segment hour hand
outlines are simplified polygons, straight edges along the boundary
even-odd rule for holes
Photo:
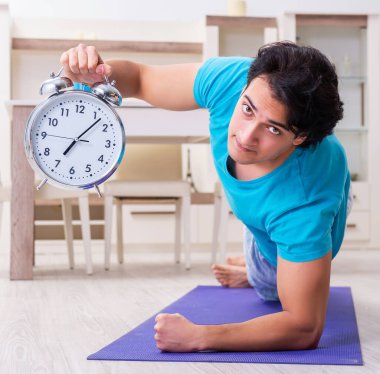
[[[66,155],[76,143],[77,141],[77,139],[74,139],[66,149],[63,153],[63,155]]]

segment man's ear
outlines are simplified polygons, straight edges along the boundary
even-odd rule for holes
[[[307,136],[300,136],[302,135],[298,136],[293,140],[293,144],[294,146],[298,146],[304,142],[306,140]]]

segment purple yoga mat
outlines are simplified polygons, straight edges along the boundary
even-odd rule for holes
[[[260,352],[212,352],[178,353],[161,352],[156,346],[154,338],[154,316],[114,342],[88,357],[89,360],[153,361],[215,362],[258,363],[314,364],[349,365],[363,365],[360,343],[351,291],[349,287],[332,287],[330,291],[325,328],[317,349],[313,350],[295,351]],[[217,286],[198,286],[187,294],[161,311],[169,313],[180,313],[193,322],[200,324],[219,324],[245,321],[252,318],[282,310],[280,302],[264,302],[259,299],[253,288],[225,288]]]

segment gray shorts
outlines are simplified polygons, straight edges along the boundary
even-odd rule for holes
[[[258,296],[265,301],[270,301],[279,300],[277,289],[277,269],[263,257],[256,244],[254,237],[250,231],[245,226],[244,231],[244,251],[246,263],[248,283],[255,289]]]

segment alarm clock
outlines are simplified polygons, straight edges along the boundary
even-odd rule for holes
[[[37,188],[38,190],[47,182],[58,187],[73,189],[87,189],[95,187],[101,197],[98,186],[109,178],[115,171],[121,162],[125,148],[125,133],[122,121],[112,106],[120,106],[122,98],[115,86],[115,81],[109,82],[106,76],[104,81],[90,87],[79,84],[80,90],[68,77],[60,77],[62,70],[56,75],[52,72],[49,79],[41,84],[40,94],[51,94],[48,98],[35,107],[27,122],[24,139],[25,151],[29,162],[34,170],[43,180]]]

